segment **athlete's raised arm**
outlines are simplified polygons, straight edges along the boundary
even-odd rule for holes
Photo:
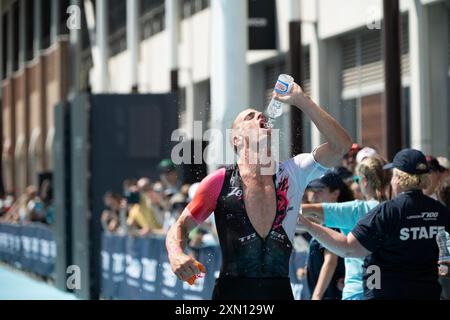
[[[326,142],[317,148],[314,153],[314,158],[322,165],[326,167],[334,167],[348,151],[351,147],[352,141],[350,137],[344,128],[329,114],[322,108],[317,105],[311,98],[306,95],[298,84],[294,83],[291,93],[286,95],[281,95],[275,92],[274,93],[274,98],[288,104],[294,105],[307,114],[325,138]]]

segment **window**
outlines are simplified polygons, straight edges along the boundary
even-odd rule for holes
[[[359,99],[353,98],[354,99],[342,100],[340,106],[341,118],[341,124],[347,131],[351,137],[353,141],[361,141],[361,137],[358,126],[359,121],[357,121],[358,117],[358,111],[357,113],[359,107],[358,102]]]
[[[126,40],[126,1],[122,0],[108,0],[108,22],[109,44],[109,53],[111,57],[125,50],[127,45]]]
[[[2,18],[2,25],[3,23],[2,30],[2,48],[3,52],[2,59],[2,71],[3,79],[5,79],[7,75],[8,52],[7,48],[8,48],[7,42],[8,32],[8,20],[9,16],[5,13]]]
[[[59,31],[60,35],[69,34],[69,30],[67,27],[67,20],[69,16],[67,12],[67,8],[71,5],[71,1],[69,0],[58,0],[60,1],[59,14],[59,20],[60,28],[59,26]],[[82,12],[83,12],[83,8],[80,8]]]
[[[34,29],[34,4],[35,0],[28,0],[27,2],[26,0],[25,22],[26,35],[25,44],[25,61],[29,61],[33,59],[33,51]]]
[[[18,64],[19,48],[19,32],[20,34],[19,27],[19,10],[18,1],[14,2],[11,9],[13,14],[9,16],[12,18],[12,24],[13,28],[12,33],[12,37],[13,52],[12,63],[13,71],[17,71],[19,66]]]
[[[181,18],[183,19],[188,18],[196,13],[197,13],[209,7],[210,5],[210,0],[182,0],[181,3]]]
[[[141,40],[146,39],[164,30],[165,28],[165,11],[164,2],[158,6],[147,7],[147,10],[141,18]]]
[[[42,20],[41,18],[42,26],[42,48],[44,49],[49,47],[51,43],[50,39],[51,21],[51,0],[42,0]]]
[[[343,94],[345,98],[354,97],[362,94],[359,90],[375,85],[382,85],[384,82],[383,42],[382,30],[368,30],[362,29],[347,36],[343,37],[341,44],[342,52],[342,65],[343,69],[341,77],[343,89]],[[402,77],[407,77],[410,73],[408,15],[401,15],[400,20],[400,38],[402,73]]]

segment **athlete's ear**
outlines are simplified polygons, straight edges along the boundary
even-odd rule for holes
[[[236,147],[237,150],[242,144],[243,142],[243,137],[240,135],[235,135],[233,138],[233,143],[234,147]]]

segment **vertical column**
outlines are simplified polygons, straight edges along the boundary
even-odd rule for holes
[[[5,191],[5,184],[3,172],[4,165],[3,153],[4,143],[4,132],[3,134],[4,127],[3,122],[4,116],[3,105],[4,107],[3,86],[3,79],[4,75],[3,64],[3,57],[5,49],[3,46],[3,3],[4,2],[0,1],[0,139],[1,143],[0,145],[2,149],[1,153],[0,162],[0,196],[3,196]]]
[[[69,54],[71,63],[70,64],[70,81],[69,100],[72,100],[79,91],[80,89],[80,72],[79,72],[81,64],[80,62],[81,50],[81,29],[71,28],[69,36]],[[81,0],[71,0],[71,5],[77,6],[81,9]],[[41,1],[37,0],[35,1]]]
[[[50,31],[51,37],[51,43],[56,43],[57,39],[61,32],[61,28],[60,21],[61,21],[60,16],[60,12],[61,12],[60,8],[61,4],[61,0],[51,0],[51,27]]]
[[[411,91],[411,147],[418,149],[427,154],[431,153],[431,116],[429,111],[430,105],[430,99],[429,66],[428,68],[429,56],[428,25],[429,25],[428,16],[426,7],[422,5],[420,0],[411,0],[409,12],[409,26],[410,48],[411,82],[410,93]]]
[[[449,67],[448,54],[448,34],[449,30],[448,25],[448,8],[445,2],[437,2],[427,6],[430,18],[429,21],[429,33],[427,37],[429,42],[429,47],[427,48],[429,52],[430,84],[430,101],[429,106],[422,107],[431,108],[431,112],[428,110],[431,115],[431,154],[438,156],[450,156],[450,150],[449,131],[450,108],[448,92],[448,71]]]
[[[3,62],[3,58],[6,53],[6,48],[4,48],[3,43],[3,35],[4,37],[3,25],[4,21],[3,20],[3,3],[4,2],[0,1],[0,83],[2,83],[4,75]],[[4,86],[0,85],[0,100],[3,96],[3,87]],[[1,139],[0,137],[1,141],[3,141],[2,137]],[[1,167],[0,169],[0,175],[1,173]],[[0,134],[1,136],[1,132],[0,130]]]
[[[165,24],[167,32],[167,47],[169,58],[169,62],[171,82],[171,91],[176,91],[178,88],[178,51],[179,33],[180,5],[179,0],[165,0]]]
[[[39,53],[42,47],[42,0],[35,0],[34,3],[34,34],[33,49],[34,53],[33,56],[35,57],[39,56]]]
[[[249,74],[248,67],[246,63],[246,57],[248,38],[247,20],[248,14],[248,6],[247,1],[237,0],[215,0],[211,2],[211,9],[212,35],[215,35],[211,39],[211,107],[211,122],[212,128],[220,130],[223,136],[222,142],[225,147],[214,154],[210,154],[210,169],[222,163],[228,163],[232,162],[233,150],[229,142],[229,136],[226,135],[226,130],[230,128],[234,119],[240,111],[244,110],[248,106],[249,88]],[[226,153],[219,152],[223,149]],[[228,159],[224,158],[226,154]]]
[[[289,18],[289,71],[290,75],[296,79],[296,83],[302,84],[303,49],[302,42],[302,26],[300,18],[300,0],[290,0],[290,12],[291,16]],[[290,112],[290,121],[291,129],[290,127],[291,135],[290,137],[291,141],[291,155],[294,156],[303,152],[303,116],[302,111],[295,107],[291,107]]]
[[[18,33],[19,39],[19,70],[21,70],[25,67],[26,53],[26,33],[27,31],[25,18],[26,20],[26,15],[27,5],[28,1],[24,0],[19,0],[19,35]]]
[[[97,44],[99,52],[99,63],[97,67],[97,88],[99,93],[104,93],[108,91],[109,87],[109,80],[108,63],[109,59],[108,46],[108,0],[97,0],[96,3],[96,36]]]
[[[323,41],[319,37],[318,31],[318,27],[317,22],[314,26],[314,36],[310,46],[311,75],[311,96],[314,101],[323,106],[325,102],[325,81],[321,81],[321,73],[323,73],[324,64],[325,62],[323,58]],[[311,145],[313,149],[320,145],[322,141],[322,138],[320,133],[316,126],[312,122],[311,127]]]
[[[140,29],[139,26],[139,6],[140,2],[135,0],[127,0],[126,7],[127,15],[127,46],[129,54],[130,72],[130,87],[133,92],[138,92],[138,74],[139,52]]]
[[[13,17],[12,6],[10,6],[10,7],[7,14],[8,20],[8,24],[7,29],[8,27],[7,38],[8,36],[7,43],[7,76],[11,76],[13,72],[13,50],[13,34],[14,36],[13,27],[14,27],[13,22]]]
[[[383,0],[384,18],[384,26],[383,30],[384,46],[385,76],[385,98],[383,115],[385,124],[384,141],[385,153],[388,159],[392,159],[395,155],[402,147],[402,143],[401,98],[402,91],[401,80],[400,38],[399,4],[399,0]]]

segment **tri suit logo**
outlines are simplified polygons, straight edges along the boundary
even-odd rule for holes
[[[227,194],[227,198],[233,196],[237,196],[235,197],[241,198],[243,196],[243,192],[241,188],[237,187],[230,187],[231,191]]]

